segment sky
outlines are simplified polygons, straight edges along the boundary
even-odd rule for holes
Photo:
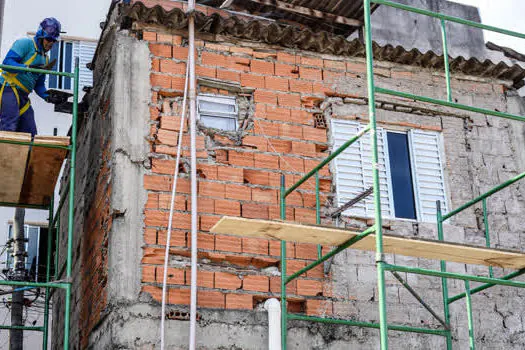
[[[482,23],[522,33],[525,33],[525,0],[453,0],[451,1],[479,7]],[[516,38],[485,31],[485,41],[491,41],[501,46],[505,46],[510,47],[521,53],[525,53],[525,39]]]

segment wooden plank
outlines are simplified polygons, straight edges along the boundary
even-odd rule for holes
[[[29,146],[12,144],[0,143],[0,177],[2,184],[0,187],[0,202],[13,203],[18,203],[19,197],[21,192],[28,155],[29,150]],[[31,142],[31,135],[27,133],[21,133],[0,131],[0,140],[24,142]]]
[[[505,268],[520,269],[525,267],[525,254],[517,251],[499,250],[467,245],[423,239],[417,239],[392,235],[384,235],[384,253],[389,253],[438,260],[443,260],[460,263],[501,267]],[[266,238],[290,241],[335,246],[340,245],[360,233],[341,229],[328,227],[304,225],[286,222],[247,219],[235,217],[224,217],[210,230],[213,233],[252,237]],[[354,249],[375,251],[375,235],[372,234],[350,247]]]
[[[27,169],[20,197],[20,203],[25,204],[42,205],[46,205],[50,203],[62,164],[67,154],[67,150],[63,149],[40,147],[34,146],[31,151]],[[65,137],[41,136],[35,136],[34,140],[34,144],[62,145],[69,145],[69,138]]]
[[[360,27],[364,24],[358,20],[337,15],[309,8],[291,4],[286,2],[275,0],[249,0],[249,1],[263,5],[267,6],[271,6],[281,10],[302,15],[304,15],[346,25],[356,27]],[[224,2],[228,4],[228,1]],[[229,6],[230,4],[226,5]]]

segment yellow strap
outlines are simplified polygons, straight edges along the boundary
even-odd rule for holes
[[[21,108],[19,112],[19,116],[22,116],[31,106],[31,102],[29,99],[28,102]]]
[[[31,102],[29,99],[28,101],[23,107],[19,109],[19,116],[22,116],[31,106]],[[4,81],[1,88],[0,89],[0,109],[1,111],[1,107],[3,95],[7,81]],[[12,88],[13,91],[18,104],[20,107],[20,100],[19,95],[16,89],[17,88]]]

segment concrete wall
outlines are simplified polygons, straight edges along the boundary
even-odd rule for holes
[[[372,15],[373,40],[381,44],[401,45],[408,50],[416,48],[423,52],[430,50],[442,54],[441,24],[439,19],[413,13],[382,5]],[[449,53],[452,57],[461,56],[466,58],[475,57],[479,59],[487,57],[484,38],[482,30],[454,23],[448,23],[446,27]],[[445,14],[477,22],[481,22],[479,10],[475,7],[444,0],[399,0],[397,2],[415,7]]]

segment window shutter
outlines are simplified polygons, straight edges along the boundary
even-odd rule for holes
[[[78,50],[77,55],[74,57],[79,57],[79,77],[80,75],[79,84],[79,88],[81,89],[85,86],[93,87],[93,76],[92,71],[87,68],[86,65],[92,62],[93,57],[97,46],[97,42],[81,41],[77,44]]]
[[[411,153],[412,172],[416,198],[416,206],[418,213],[418,217],[420,221],[431,222],[436,222],[436,201],[442,201],[442,210],[445,214],[448,208],[446,198],[444,179],[440,147],[440,134],[433,132],[426,132],[418,130],[411,130],[409,134]]]
[[[343,205],[373,185],[370,135],[366,134],[334,159],[338,207]],[[380,179],[382,206],[383,215],[389,217],[393,217],[391,194],[386,165],[385,162],[388,158],[386,153],[385,140],[385,133],[382,129],[378,128],[379,173]],[[332,119],[332,135],[334,142],[333,150],[335,150],[366,127],[357,122]],[[360,202],[348,210],[343,213],[346,215],[369,217],[374,217],[373,194],[366,199]]]

